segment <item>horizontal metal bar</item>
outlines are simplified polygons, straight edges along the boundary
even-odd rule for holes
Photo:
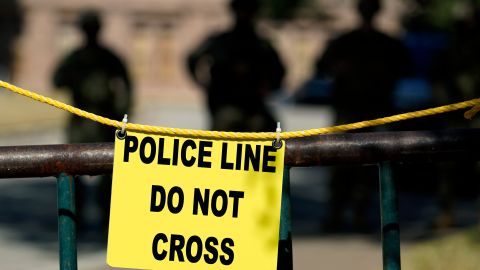
[[[37,177],[56,176],[63,172],[70,175],[95,175],[107,173],[111,173],[113,165],[113,143],[94,143],[92,144],[74,144],[50,145],[12,146],[0,147],[0,178]]]
[[[285,163],[292,167],[326,165],[367,164],[376,164],[387,161],[398,162],[409,162],[418,163],[440,161],[480,160],[480,129],[464,129],[460,130],[420,131],[385,132],[365,133],[350,133],[336,134],[288,140]]]
[[[365,164],[375,164],[386,161],[401,162],[424,162],[439,161],[476,160],[480,159],[480,129],[465,129],[463,130],[426,131],[396,132],[356,133],[334,134],[286,140],[286,149],[285,164],[292,167],[326,165]],[[0,178],[55,176],[62,172],[72,175],[94,175],[112,172],[113,156],[113,143],[93,143],[91,144],[43,145],[29,146],[8,146],[0,147]]]

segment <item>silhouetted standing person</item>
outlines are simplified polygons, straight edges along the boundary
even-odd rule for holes
[[[86,111],[109,118],[119,120],[130,110],[132,93],[130,80],[126,68],[120,59],[110,50],[99,43],[98,38],[101,28],[101,22],[99,16],[95,11],[84,12],[80,17],[78,25],[84,36],[84,44],[66,57],[60,64],[54,75],[54,83],[56,87],[68,89],[73,97],[73,105]],[[71,116],[67,131],[67,138],[70,143],[109,142],[114,140],[115,129],[77,116]],[[99,202],[104,220],[107,225],[110,201],[111,176],[103,176],[100,185],[99,196]],[[77,185],[77,207],[80,217],[82,213],[83,191],[82,185]]]
[[[330,76],[333,80],[332,104],[336,112],[336,124],[342,124],[372,119],[393,114],[392,94],[397,80],[409,73],[410,65],[408,52],[401,42],[375,29],[374,24],[374,18],[381,8],[380,0],[359,0],[357,8],[362,20],[361,26],[357,29],[342,35],[329,43],[324,54],[317,63],[317,76]],[[328,229],[338,229],[342,226],[344,211],[347,203],[351,203],[354,209],[353,226],[357,229],[365,229],[367,225],[365,212],[368,202],[370,185],[375,184],[376,172],[374,168],[344,168],[335,170],[331,187],[331,193],[329,219],[327,225]]]
[[[375,29],[373,21],[381,6],[379,0],[359,0],[358,9],[362,19],[361,27],[345,34],[330,42],[324,54],[317,63],[317,73],[330,75],[334,78],[333,104],[337,113],[337,123],[343,123],[362,120],[389,115],[393,111],[392,94],[396,81],[410,72],[411,65],[408,52],[401,42]]]
[[[193,79],[203,87],[206,92],[209,111],[211,115],[213,130],[234,131],[270,131],[275,130],[275,120],[265,103],[265,98],[275,90],[279,89],[284,73],[284,68],[277,53],[267,40],[258,35],[255,29],[255,16],[259,7],[259,0],[232,0],[229,5],[235,18],[235,22],[232,28],[225,32],[211,36],[188,57],[188,67]],[[207,72],[202,73],[206,68]]]

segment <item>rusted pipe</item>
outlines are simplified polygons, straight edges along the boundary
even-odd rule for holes
[[[285,163],[292,167],[326,165],[365,164],[375,164],[387,161],[420,163],[424,162],[443,161],[480,160],[480,129],[465,129],[461,130],[421,131],[386,132],[366,133],[352,133],[336,134],[289,140],[287,144],[287,151]]]
[[[478,160],[480,156],[480,129],[466,129],[462,130],[426,131],[334,134],[287,140],[286,148],[285,164],[292,167],[355,164],[374,164],[385,161],[402,162],[426,162],[435,161]],[[112,172],[113,156],[113,143],[93,143],[86,144],[45,145],[29,146],[8,146],[0,147],[0,178],[25,177],[36,177],[55,176],[62,172],[72,175],[94,175]]]
[[[113,143],[93,143],[91,144],[74,144],[50,145],[12,146],[0,147],[0,178],[37,177],[56,176],[63,172],[72,175],[95,175],[107,173],[111,173],[113,161]]]

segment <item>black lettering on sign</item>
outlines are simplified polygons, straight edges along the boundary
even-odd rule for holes
[[[210,191],[209,189],[205,189],[205,196],[202,196],[202,194],[199,188],[195,188],[194,193],[193,215],[198,215],[198,207],[200,206],[201,211],[204,216],[208,215]]]
[[[228,202],[228,200],[226,192],[222,190],[217,190],[213,193],[212,197],[212,201],[211,204],[212,212],[215,216],[220,217],[224,216],[227,210]],[[220,206],[220,208],[216,208],[218,207],[218,198],[221,197]]]
[[[186,237],[178,234],[171,234],[169,239],[164,233],[158,233],[154,238],[152,242],[152,253],[154,258],[160,261],[165,260],[168,255],[168,260],[171,261],[185,262],[185,257],[189,263],[196,263],[203,259],[208,264],[215,264],[220,258],[220,262],[224,265],[231,265],[234,260],[234,253],[233,249],[234,245],[234,241],[230,238],[226,238],[221,241],[220,247],[218,247],[219,243],[218,239],[214,237],[208,237],[203,245],[203,239],[195,235],[189,237],[187,241],[185,241]],[[163,244],[169,245],[169,248],[162,249],[159,247]]]
[[[241,170],[242,160],[242,156],[243,150],[242,152],[243,146],[242,144],[237,144],[236,159],[236,163],[235,170]]]
[[[225,215],[228,210],[229,202],[229,198],[233,198],[232,215],[233,218],[238,218],[239,204],[240,199],[244,198],[244,192],[240,191],[229,191],[228,197],[226,191],[222,190],[217,190],[213,192],[210,205],[210,189],[205,189],[203,194],[199,188],[195,188],[194,192],[193,205],[193,215],[198,215],[199,211],[198,212],[199,207],[202,215],[207,216],[209,213],[209,208],[211,208],[213,214],[217,217],[221,217]]]
[[[261,146],[256,144],[255,149],[255,153],[253,152],[252,145],[248,144],[247,144],[245,148],[244,165],[244,170],[248,172],[251,163],[254,171],[258,171],[260,170],[261,152]]]
[[[179,139],[174,139],[173,158],[172,156],[172,165],[175,165],[175,167],[178,163],[178,153],[179,143]]]
[[[206,254],[204,255],[204,259],[207,264],[214,264],[218,259],[218,252],[216,247],[218,244],[218,240],[214,237],[208,237],[205,244],[205,249],[211,254]]]
[[[178,257],[178,261],[183,262],[184,262],[184,257],[183,252],[182,250],[185,244],[185,240],[183,236],[181,235],[172,234],[171,236],[171,240],[169,256],[169,261],[175,261],[175,255],[176,253]]]
[[[262,154],[262,145],[257,145],[245,144],[237,143],[235,149],[235,160],[228,160],[228,154],[229,148],[227,142],[222,143],[221,169],[232,170],[238,170],[249,171],[251,168],[255,171],[271,172],[275,172],[276,168],[275,166],[270,166],[268,162],[275,162],[276,158],[273,154],[276,150],[272,146],[264,145]]]
[[[166,194],[165,189],[161,186],[156,185],[152,185],[151,199],[150,210],[152,212],[160,212],[162,211],[164,207],[166,202],[165,203]],[[157,203],[157,198],[158,194],[160,196],[159,201],[158,205]]]
[[[148,164],[152,163],[154,160],[156,155],[156,151],[155,140],[151,137],[146,137],[141,141],[140,146],[140,158],[143,163]],[[150,150],[148,156],[146,153],[146,148],[148,144]]]
[[[221,248],[225,255],[220,256],[220,260],[223,265],[229,265],[233,263],[234,259],[234,253],[232,249],[230,248],[234,246],[234,241],[230,238],[226,238],[222,241],[221,246]]]
[[[193,156],[190,157],[190,159],[188,159],[187,154],[187,150],[188,148],[192,148],[192,150],[194,150],[196,149],[196,145],[194,141],[189,139],[184,142],[181,149],[181,156],[182,162],[184,166],[189,167],[193,166],[195,164],[196,158]]]
[[[167,243],[168,241],[168,239],[166,235],[162,233],[158,233],[154,238],[153,240],[152,247],[152,252],[155,259],[160,261],[165,259],[167,255],[167,251],[163,250],[160,254],[158,251],[158,247],[160,239],[163,243]]]
[[[157,163],[160,164],[166,165],[170,165],[170,159],[164,157],[165,147],[164,148],[165,142],[165,138],[159,138],[158,147],[158,159]]]
[[[178,214],[183,208],[184,202],[184,194],[181,188],[177,186],[175,186],[169,191],[168,198],[168,207],[170,212],[174,214]],[[177,204],[178,205],[174,206],[173,199],[175,194],[177,194],[178,200]]]
[[[181,188],[177,186],[171,188],[167,193],[163,186],[156,185],[152,185],[150,209],[151,212],[161,212],[164,208],[167,203],[168,209],[171,213],[176,214],[180,213],[183,208],[184,204],[184,194]],[[175,206],[174,202],[174,198],[175,194],[177,198],[177,202]]]
[[[238,217],[239,199],[244,198],[244,192],[238,191],[230,191],[229,193],[229,197],[232,198],[233,198],[233,205],[232,216],[233,218],[237,218]]]
[[[181,143],[179,139],[173,139],[173,144],[172,149],[166,149],[168,144],[168,138],[159,138],[157,143],[153,137],[146,136],[139,142],[138,138],[134,136],[127,136],[125,141],[123,162],[129,162],[131,154],[135,153],[139,155],[141,161],[145,164],[151,164],[156,160],[157,165],[172,165],[177,166],[179,162],[186,167],[191,167],[195,165],[201,168],[211,168],[213,163],[211,162],[213,141],[199,141],[197,146],[195,141],[191,139],[187,139]],[[238,143],[229,148],[229,142],[222,142],[222,149],[220,164],[220,168],[226,170],[233,170],[275,172],[276,166],[270,166],[270,162],[275,162],[276,156],[273,154],[276,150],[271,146],[267,146],[255,145]],[[234,156],[229,159],[228,150],[234,151]]]
[[[222,150],[221,165],[221,169],[232,170],[233,170],[234,164],[230,162],[227,161],[228,145],[228,143],[227,142],[223,142],[222,145]]]
[[[198,167],[209,168],[211,168],[211,162],[207,161],[204,160],[205,157],[211,157],[211,151],[210,151],[204,148],[211,148],[213,144],[211,141],[200,141],[199,146],[199,154]]]
[[[189,262],[193,263],[197,263],[202,257],[203,247],[202,241],[199,237],[194,235],[189,238],[187,242],[186,249],[186,256]],[[194,248],[195,250],[195,254],[193,254]],[[192,247],[195,245],[195,248]]]
[[[123,161],[125,162],[129,162],[129,154],[135,152],[138,148],[138,141],[137,137],[133,136],[129,136],[127,135],[125,139],[124,152],[124,156]]]
[[[276,152],[274,151],[276,151],[274,147],[272,146],[264,146],[263,160],[262,169],[263,172],[269,172],[273,173],[276,171],[276,167],[274,166],[269,166],[269,164],[268,164],[271,160],[273,163],[276,159],[276,157],[269,154]]]
[[[127,136],[125,140],[124,153],[124,162],[128,162],[131,154],[136,153],[144,164],[151,164],[156,160],[157,165],[172,165],[176,166],[180,162],[186,167],[192,167],[198,162],[197,166],[201,168],[211,168],[212,162],[208,159],[212,157],[212,153],[213,141],[199,141],[198,147],[194,140],[188,139],[182,142],[178,139],[174,139],[167,137],[159,137],[157,142],[153,137],[146,136],[140,140],[134,136]],[[172,145],[166,140],[173,140],[173,145]]]

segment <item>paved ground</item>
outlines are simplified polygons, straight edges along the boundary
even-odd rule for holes
[[[325,207],[327,196],[328,168],[298,168],[292,170],[292,181],[294,245],[294,261],[295,269],[318,269],[320,265],[324,269],[381,269],[381,253],[378,229],[378,202],[373,198],[369,219],[374,229],[373,233],[360,235],[346,232],[338,235],[329,235],[321,232],[320,225],[325,213]],[[55,179],[9,179],[0,181],[0,269],[58,269],[58,258]],[[17,107],[8,102],[10,106],[8,130],[4,129],[0,130],[0,145],[19,145],[60,143],[64,141],[61,122],[65,120],[65,114],[57,112],[52,113],[44,108],[38,108],[31,112],[23,111],[17,122],[13,120],[13,113],[23,106]],[[190,104],[181,106],[147,106],[137,112],[134,122],[166,126],[204,129],[207,125],[204,112],[201,108]],[[426,236],[428,222],[436,213],[435,198],[431,196],[420,196],[407,193],[401,193],[401,217],[405,222],[404,239],[413,240]],[[279,111],[283,126],[290,130],[311,128],[330,125],[331,113],[325,109],[282,107]],[[108,269],[105,263],[105,245],[96,239],[95,229],[79,242],[79,269],[92,270]],[[472,214],[473,201],[467,200],[460,203],[458,215],[464,224],[471,224],[476,220]],[[95,209],[91,209],[90,227],[95,228]],[[406,241],[404,247],[408,248],[410,241]],[[31,119],[27,115],[36,115]]]

